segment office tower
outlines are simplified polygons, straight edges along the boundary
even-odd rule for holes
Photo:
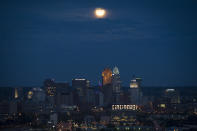
[[[111,84],[112,80],[112,72],[110,68],[105,68],[102,73],[102,85],[104,86],[108,84]]]
[[[46,79],[44,82],[44,86],[46,91],[46,95],[49,96],[55,96],[56,92],[56,88],[55,84],[54,79]]]
[[[28,92],[28,99],[32,99],[32,101],[36,103],[43,102],[45,101],[45,97],[46,95],[44,91],[42,91],[44,90],[38,87],[37,88],[33,88],[32,90]]]
[[[113,96],[115,95],[113,95],[112,80],[112,72],[110,68],[105,68],[103,72],[102,73],[102,86],[103,88],[101,89],[104,95],[104,106],[111,106],[109,105],[113,104],[113,102],[115,98]]]
[[[106,84],[108,85],[105,85],[103,89],[102,90],[102,91],[104,95],[104,105],[107,106],[111,106],[109,105],[113,104],[114,99],[113,96],[112,85],[110,84]]]
[[[75,102],[78,102],[74,104],[79,104],[79,102],[85,103],[87,94],[87,90],[90,86],[90,81],[86,79],[73,79],[72,82],[72,87],[75,91],[76,90],[79,100],[75,100]]]
[[[112,81],[112,85],[113,99],[113,104],[121,104],[120,99],[120,98],[121,94],[120,96],[121,90],[120,91],[121,87],[120,75],[119,71],[117,67],[115,67],[113,68]]]
[[[179,104],[180,102],[180,97],[179,92],[174,89],[166,89],[164,93],[164,98],[167,104],[168,103],[171,104],[169,103],[174,104]]]
[[[112,84],[113,92],[115,93],[119,93],[120,91],[121,86],[120,75],[119,71],[117,67],[114,67],[112,77]]]
[[[89,106],[94,105],[95,105],[96,101],[95,103],[96,96],[95,98],[95,92],[94,88],[90,87],[92,88],[88,88],[87,90],[86,101],[87,102]]]
[[[87,88],[89,88],[90,84],[90,81],[86,79],[73,79],[72,82],[72,87],[73,89],[77,89],[78,92],[80,96],[85,96]]]
[[[142,93],[140,87],[141,89],[140,85],[141,79],[136,79],[135,77],[131,80],[129,92],[130,92],[130,100],[131,104],[138,105],[140,105],[142,101]]]
[[[102,91],[98,89],[95,89],[95,105],[98,106],[104,106],[104,95]]]
[[[98,104],[99,106],[103,106],[104,104],[104,94],[101,92],[98,93],[99,98],[98,96],[99,99]]]
[[[69,83],[56,83],[57,92],[56,99],[57,106],[65,105],[68,106],[73,105],[73,96]]]
[[[56,89],[55,83],[54,79],[46,79],[44,82],[44,86],[46,94],[46,99],[47,103],[53,105],[54,107],[55,103]]]

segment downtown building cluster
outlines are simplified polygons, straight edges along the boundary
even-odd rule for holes
[[[184,123],[188,123],[192,117],[197,115],[197,100],[196,95],[191,96],[182,94],[176,89],[172,88],[164,88],[142,87],[142,79],[137,77],[133,76],[128,87],[123,87],[120,74],[118,67],[114,67],[113,69],[105,68],[101,73],[102,81],[96,86],[92,86],[90,80],[83,78],[73,78],[71,84],[67,82],[58,82],[53,79],[47,79],[43,81],[43,85],[40,87],[22,87],[6,88],[3,90],[5,95],[1,95],[0,108],[0,129],[8,126],[22,125],[28,127],[33,127],[50,130],[67,130],[80,129],[85,130],[89,129],[94,130],[106,129],[113,130],[165,130],[180,130],[193,128],[194,120],[190,127],[185,127]],[[169,125],[171,121],[176,122],[176,126]],[[183,122],[182,127],[178,126],[180,120]]]
[[[102,73],[102,82],[100,85],[96,86],[91,86],[90,81],[86,79],[82,78],[78,78],[72,79],[72,86],[69,85],[69,83],[60,83],[56,82],[52,79],[48,79],[44,81],[44,88],[46,97],[46,101],[52,105],[53,106],[57,107],[57,109],[62,110],[61,107],[76,106],[84,110],[92,108],[94,106],[98,107],[111,108],[115,106],[113,105],[117,105],[116,107],[123,105],[136,105],[136,107],[142,105],[143,99],[142,101],[143,94],[142,96],[141,85],[141,79],[139,78],[133,78],[131,81],[130,88],[126,90],[121,86],[121,82],[119,70],[117,67],[114,67],[112,71],[110,68],[105,68]],[[112,108],[114,109],[119,109],[117,108]]]

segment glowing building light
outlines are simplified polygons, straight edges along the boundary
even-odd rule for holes
[[[141,78],[136,78],[132,79],[130,84],[130,88],[139,88],[140,86],[140,84]]]
[[[112,105],[112,110],[137,110],[138,108],[138,106],[136,105]]]
[[[175,89],[166,89],[166,92],[171,92],[175,91]]]
[[[160,104],[161,109],[162,108],[165,108],[167,106],[164,104]]]
[[[82,81],[87,79],[76,79],[78,78],[74,79],[75,80],[79,80],[80,81],[81,80]]]
[[[29,98],[27,99],[32,99],[33,95],[33,92],[31,91],[29,91],[27,97]]]
[[[17,99],[18,97],[18,91],[16,87],[15,89],[15,93],[14,98]]]
[[[130,86],[130,88],[138,88],[138,84],[136,83],[131,83]]]
[[[105,85],[106,85],[111,83],[112,81],[112,73],[111,69],[107,68],[106,67],[102,73],[103,82],[102,80],[104,86]]]

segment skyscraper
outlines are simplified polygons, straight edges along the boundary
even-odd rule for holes
[[[119,93],[120,91],[121,85],[120,76],[119,69],[116,67],[113,68],[112,80],[112,84],[113,92],[115,93]]]
[[[44,86],[46,91],[46,95],[49,96],[55,96],[56,92],[56,88],[54,79],[46,79],[44,82]]]
[[[54,79],[46,79],[44,82],[44,87],[46,94],[46,99],[49,104],[54,105],[55,105],[55,100],[56,92],[56,88]]]
[[[141,104],[142,98],[142,93],[140,87],[141,89],[140,85],[141,79],[137,78],[134,77],[131,81],[130,86],[129,93],[130,91],[130,100],[131,104],[137,105]]]
[[[120,75],[118,67],[115,66],[113,69],[112,80],[112,85],[113,99],[113,104],[121,104],[120,97],[121,99],[120,95],[121,97],[121,89],[120,91],[121,87]]]
[[[70,86],[68,82],[57,82],[55,83],[56,87],[56,104],[59,109],[62,105],[72,105],[72,92],[69,90],[71,90]]]
[[[73,79],[72,82],[72,88],[75,89],[79,98],[79,100],[75,100],[75,103],[78,104],[79,104],[78,101],[82,102],[83,104],[85,102],[87,94],[87,91],[90,86],[90,81],[86,79]]]
[[[102,85],[104,86],[108,84],[111,84],[112,80],[112,72],[110,68],[105,68],[102,73]]]
[[[45,97],[46,95],[43,89],[42,89],[38,87],[34,88],[33,89],[29,91],[27,95],[28,99],[32,99],[33,102],[37,103],[44,102],[45,101]]]
[[[180,95],[178,91],[174,89],[166,89],[164,93],[164,97],[167,103],[175,104],[179,104],[180,102]]]
[[[139,85],[136,79],[137,78],[135,78],[131,80],[130,84],[130,88],[139,88]]]
[[[47,79],[44,81],[44,85],[46,92],[46,98],[49,103],[53,105],[56,104],[61,104],[60,100],[61,99],[61,101],[66,101],[64,100],[68,98],[63,99],[65,98],[59,98],[62,97],[63,97],[65,92],[69,92],[69,83],[65,82],[55,82],[55,80],[53,79]]]

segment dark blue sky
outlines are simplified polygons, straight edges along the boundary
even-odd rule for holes
[[[15,1],[5,0],[0,2],[0,58],[1,62],[0,71],[0,86],[21,86],[42,85],[44,78],[54,78],[58,81],[66,81],[70,82],[72,78],[79,77],[84,77],[90,80],[92,84],[96,85],[101,77],[101,71],[106,67],[111,67],[118,66],[119,68],[123,85],[128,86],[131,78],[134,74],[143,78],[143,84],[146,86],[192,86],[197,85],[197,13],[197,0],[176,0],[154,1],[148,0],[144,1],[120,0],[79,0],[49,1],[23,0]],[[108,10],[108,17],[104,19],[94,19],[93,12],[96,7],[101,7]]]

